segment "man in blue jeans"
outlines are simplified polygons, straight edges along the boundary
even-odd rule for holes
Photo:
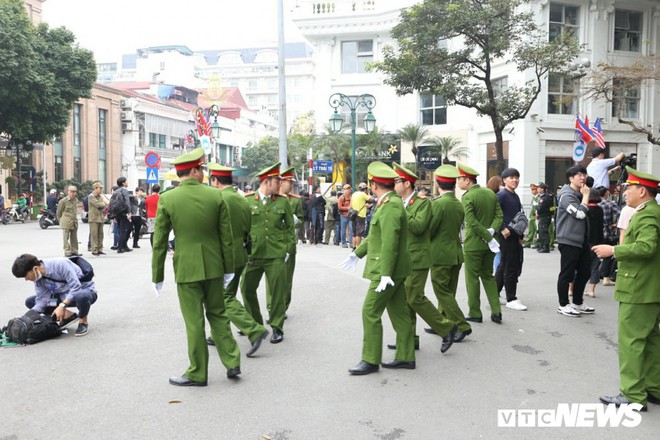
[[[80,319],[74,336],[85,336],[88,331],[88,316],[91,305],[97,301],[97,293],[94,281],[81,281],[83,274],[82,269],[68,258],[56,258],[45,260],[39,260],[36,256],[29,254],[24,254],[17,257],[12,267],[12,272],[15,277],[34,282],[35,286],[35,295],[28,297],[25,303],[28,308],[40,313],[49,314],[64,327]],[[71,312],[68,307],[74,307],[78,308],[78,314]]]

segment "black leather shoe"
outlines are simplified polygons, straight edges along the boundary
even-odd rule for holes
[[[207,340],[206,338],[207,345],[211,346],[215,346],[215,343],[211,337],[207,337]]]
[[[660,405],[660,398],[647,391],[647,398],[648,402],[652,403],[656,405]]]
[[[138,245],[133,245],[133,249],[138,249],[141,247]]]
[[[281,330],[277,329],[273,329],[273,334],[270,339],[270,342],[274,344],[275,344],[279,343],[283,341],[283,334]]]
[[[396,345],[394,344],[387,344],[387,348],[391,350],[396,350]],[[415,342],[414,344],[414,348],[415,350],[419,350],[419,342]]]
[[[168,382],[172,385],[179,386],[199,386],[197,387],[207,386],[207,381],[200,382],[191,380],[189,379],[184,375],[177,377],[170,377]]]
[[[133,249],[127,247],[123,249],[125,250],[123,251],[128,252],[132,252]]]
[[[620,394],[617,396],[601,396],[600,401],[605,404],[612,404],[618,407],[621,405],[626,405],[634,402],[629,401],[624,395]],[[647,406],[643,406],[639,411],[643,412],[647,412]]]
[[[395,369],[415,369],[416,365],[415,361],[400,361],[395,359],[391,362],[387,363],[385,362],[381,363],[382,368]]]
[[[431,328],[424,328],[424,331],[427,333],[437,335],[437,332]]]
[[[99,250],[98,255],[106,255],[106,253],[102,251],[100,251]]]
[[[117,246],[113,246],[109,249],[113,250],[117,250],[119,248]]]
[[[549,253],[551,252],[547,249],[537,249],[537,252],[540,253]]]
[[[441,353],[444,353],[453,345],[457,331],[457,327],[455,324],[447,336],[443,337],[443,341],[441,347]]]
[[[454,343],[458,343],[462,342],[465,338],[467,336],[471,334],[473,330],[469,329],[463,332],[457,332],[455,337],[454,339]]]
[[[379,371],[379,366],[369,363],[365,361],[361,361],[357,365],[353,367],[348,370],[351,375],[365,375]]]
[[[500,313],[495,313],[491,315],[491,320],[495,323],[501,324],[502,322],[502,314]]]
[[[468,321],[477,323],[481,323],[483,322],[483,318],[481,317],[475,317],[467,316],[465,317],[466,321]]]
[[[233,368],[229,368],[227,371],[227,378],[231,379],[236,378],[241,374],[241,372],[240,367],[235,367]]]
[[[250,349],[246,354],[247,357],[252,357],[259,349],[263,340],[265,340],[269,334],[269,330],[265,330],[255,341],[253,341]]]

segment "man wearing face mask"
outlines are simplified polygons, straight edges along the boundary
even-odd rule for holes
[[[83,273],[80,267],[67,258],[57,258],[42,260],[31,254],[23,254],[16,259],[12,267],[12,272],[15,277],[24,279],[35,283],[35,295],[28,297],[25,303],[28,308],[40,313],[50,314],[63,328],[79,319],[79,324],[74,336],[85,336],[88,331],[88,316],[91,305],[97,301],[97,293],[94,281],[80,281]],[[78,308],[78,314],[71,312],[68,307],[74,307]]]

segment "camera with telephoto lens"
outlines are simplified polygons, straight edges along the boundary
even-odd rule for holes
[[[628,166],[636,169],[637,159],[637,153],[632,153],[629,155],[625,156],[625,158],[619,163],[624,170],[626,166]]]

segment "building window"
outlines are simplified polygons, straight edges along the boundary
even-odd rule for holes
[[[277,105],[278,103],[278,96],[273,94],[269,95],[267,95],[267,104],[270,105]]]
[[[258,105],[258,97],[255,95],[248,95],[248,104],[250,107],[254,107]]]
[[[556,74],[550,74],[548,77],[548,114],[575,114],[577,96],[575,87],[574,80],[569,77]]]
[[[508,87],[508,77],[502,77],[494,79],[491,82],[493,90],[495,96],[501,95]]]
[[[166,143],[167,139],[166,135],[159,134],[158,137],[158,148],[166,149]]]
[[[579,7],[553,3],[551,2],[549,16],[549,41],[553,41],[563,33],[565,33],[579,39]]]
[[[73,117],[73,158],[81,158],[81,121],[82,105],[78,104],[74,104]]]
[[[616,10],[615,13],[614,50],[637,52],[640,52],[642,29],[642,13]]]
[[[255,79],[250,79],[248,82],[248,88],[249,90],[253,90],[257,89],[258,85],[258,81]]]
[[[74,179],[79,182],[82,182],[82,175],[81,158],[77,157],[74,157]]]
[[[54,169],[54,180],[59,181],[64,179],[63,164],[63,148],[62,139],[58,137],[54,142],[54,160],[55,164]]]
[[[99,117],[98,138],[99,142],[98,163],[98,179],[102,182],[105,188],[106,180],[106,169],[107,125],[107,110],[103,109],[99,109]]]
[[[373,40],[363,40],[361,41],[343,41],[341,47],[341,70],[343,74],[360,73],[366,73],[366,64],[373,61]]]
[[[107,183],[106,176],[106,160],[104,159],[99,159],[98,164],[98,179],[103,185],[105,189],[106,187],[106,181]]]
[[[164,71],[165,69],[165,63],[166,62],[162,61],[159,63],[159,67],[160,71]]]
[[[494,176],[499,175],[497,164],[497,152],[495,143],[487,143],[487,180]],[[504,140],[502,148],[503,150],[504,168],[507,168],[509,163],[509,142]]]
[[[276,79],[268,79],[267,82],[267,86],[269,90],[277,90],[278,86],[278,80]]]
[[[640,85],[623,84],[618,80],[614,78],[613,86],[612,116],[630,119],[639,119],[640,99]]]
[[[443,125],[447,123],[447,108],[445,99],[440,95],[435,95],[427,93],[420,94],[420,107],[421,121],[422,125]]]
[[[149,135],[149,146],[153,148],[155,148],[158,144],[158,138],[156,133],[150,132]]]

